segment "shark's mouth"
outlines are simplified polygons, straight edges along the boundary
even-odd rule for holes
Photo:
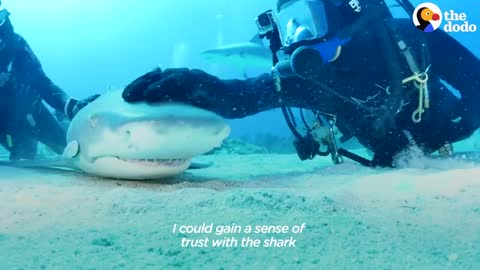
[[[139,166],[146,167],[179,167],[184,165],[189,161],[186,159],[128,159],[124,158],[116,157],[118,159],[125,162]]]

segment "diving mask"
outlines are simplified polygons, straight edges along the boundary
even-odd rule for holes
[[[324,4],[322,0],[290,0],[279,5],[278,11],[275,17],[276,22],[280,36],[280,39],[284,49],[301,42],[321,39],[326,37],[329,31],[327,16]]]

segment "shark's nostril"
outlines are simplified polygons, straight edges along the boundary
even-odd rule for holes
[[[97,126],[98,120],[96,117],[92,117],[89,119],[89,123],[91,128],[95,128]]]

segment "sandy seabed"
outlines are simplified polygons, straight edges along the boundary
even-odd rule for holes
[[[61,172],[50,170],[31,170],[0,167],[0,269],[287,269],[480,269],[480,163],[460,160],[421,160],[414,166],[402,169],[369,169],[350,163],[334,166],[325,158],[301,163],[295,155],[218,155],[201,157],[199,161],[213,161],[216,165],[207,169],[189,171],[175,179],[146,182],[135,182],[100,179],[73,172]],[[297,225],[305,223],[306,227],[302,234],[268,235],[191,235],[172,231],[173,225],[200,225],[204,223],[219,225]],[[205,248],[181,247],[181,239],[220,238],[225,236],[243,237],[250,236],[263,240],[272,237],[285,238],[296,237],[295,247],[274,248],[214,247]]]

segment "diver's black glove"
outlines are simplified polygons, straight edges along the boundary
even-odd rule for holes
[[[309,159],[313,159],[319,153],[320,147],[320,143],[315,140],[311,133],[308,133],[307,135],[302,138],[304,139],[298,140],[300,139],[295,139],[294,144],[298,157],[303,161]]]
[[[127,86],[124,91],[122,96],[128,102],[144,101],[151,102],[169,101],[184,102],[201,107],[208,108],[215,99],[214,93],[218,86],[221,82],[218,78],[200,70],[183,68],[174,68],[163,71],[158,68],[140,77]]]
[[[66,102],[64,112],[68,119],[72,120],[75,115],[83,108],[87,105],[95,100],[100,96],[99,94],[95,94],[82,100],[73,99],[73,98],[70,99]]]
[[[382,115],[380,115],[377,119],[373,121],[371,135],[376,138],[384,138],[387,134],[389,132],[396,130],[396,125],[395,116],[391,111],[385,110]]]
[[[378,118],[373,121],[372,126],[371,135],[376,138],[384,138],[389,132],[393,132],[397,130],[397,126],[396,119],[397,114],[401,109],[402,100],[401,102],[401,96],[391,96],[380,108],[379,114]]]
[[[122,96],[125,101],[129,102],[144,101],[145,99],[145,93],[146,89],[153,85],[155,83],[161,80],[163,76],[163,71],[159,68],[145,74],[135,80],[127,86],[123,92]]]

